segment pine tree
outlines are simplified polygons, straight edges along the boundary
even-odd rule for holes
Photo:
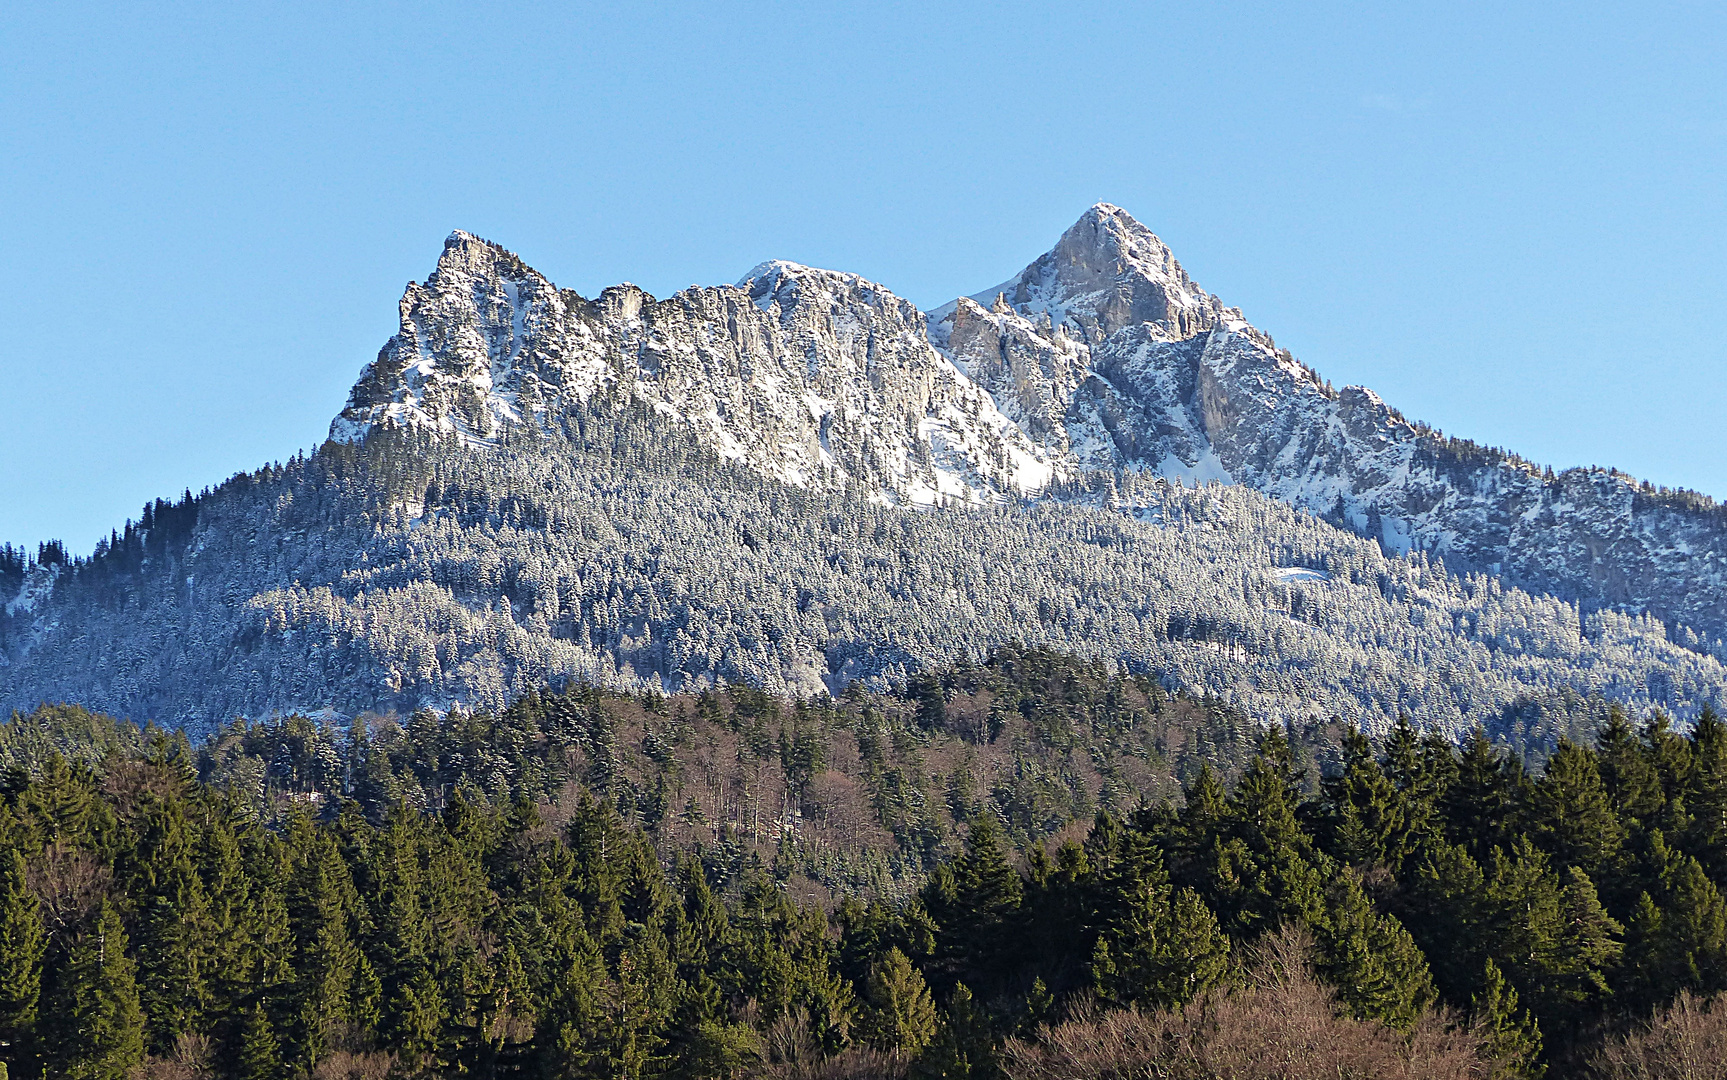
[[[21,851],[13,848],[0,853],[0,1060],[21,1068],[25,1063],[37,1024],[45,940],[39,904],[26,879],[26,867]]]
[[[128,941],[118,913],[104,901],[92,925],[74,945],[65,970],[59,976],[52,1015],[51,1074],[69,1080],[127,1080],[144,1058],[144,1024],[133,960],[127,955]]]

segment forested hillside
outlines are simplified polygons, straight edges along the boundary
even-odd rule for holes
[[[62,701],[205,733],[235,717],[332,709],[345,716],[467,706],[495,713],[537,687],[585,682],[639,693],[741,683],[782,696],[837,694],[855,680],[877,690],[1015,640],[1156,674],[1166,690],[1213,696],[1259,718],[1298,724],[1342,718],[1382,732],[1403,712],[1420,727],[1457,734],[1508,714],[1550,718],[1597,694],[1640,711],[1658,705],[1685,719],[1727,694],[1727,670],[1691,630],[1509,589],[1492,576],[1452,574],[1419,552],[1408,558],[1241,486],[1190,488],[1143,473],[1100,473],[1054,489],[1040,502],[924,511],[875,504],[858,492],[807,490],[766,481],[640,414],[597,407],[556,436],[522,433],[491,448],[390,431],[235,478],[214,491],[155,504],[85,560],[45,550],[0,618],[0,708]]]
[[[1707,710],[1688,734],[1608,708],[1581,742],[1561,738],[1535,773],[1480,731],[1460,748],[1402,725],[1375,743],[1353,729],[1261,730],[1213,703],[1172,697],[1151,682],[1049,654],[1012,650],[889,694],[858,693],[824,707],[744,691],[634,698],[588,690],[528,696],[499,716],[428,714],[398,727],[332,734],[303,718],[221,731],[200,746],[64,706],[0,725],[0,1054],[16,1076],[1648,1076],[1623,1063],[1659,1053],[1675,1028],[1718,1032],[1712,1012],[1684,997],[1651,1033],[1643,1022],[1683,994],[1715,994],[1727,983],[1727,726]],[[825,878],[831,852],[873,852]]]

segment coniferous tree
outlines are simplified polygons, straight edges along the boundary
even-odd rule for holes
[[[1111,919],[1101,928],[1092,957],[1093,980],[1106,1000],[1149,1007],[1171,1007],[1185,1004],[1225,978],[1229,969],[1230,944],[1218,926],[1216,918],[1192,888],[1171,889],[1159,866],[1124,877],[1112,886],[1121,892]]]
[[[285,910],[293,940],[295,970],[291,987],[285,991],[290,1049],[284,1059],[309,1066],[318,1059],[331,1032],[353,1019],[351,995],[361,955],[349,935],[352,883],[336,845],[326,836],[316,835],[307,824],[296,837],[299,848]]]
[[[1439,842],[1430,844],[1412,864],[1405,891],[1399,900],[1398,913],[1429,961],[1437,987],[1448,1000],[1462,1002],[1483,991],[1478,981],[1484,961],[1494,947],[1493,911],[1483,870],[1462,846]]]
[[[283,1073],[279,1043],[269,1016],[261,1004],[255,1004],[245,1011],[242,1019],[235,1068],[236,1080],[279,1080]]]
[[[144,1059],[144,1023],[133,961],[127,953],[128,941],[118,913],[104,901],[91,924],[73,946],[65,969],[58,973],[51,1012],[50,1074],[68,1080],[127,1080]]]
[[[175,797],[149,798],[138,826],[141,836],[133,865],[131,890],[136,900],[139,999],[147,1020],[148,1047],[157,1054],[170,1053],[180,1035],[204,1030],[212,1000],[212,954],[217,948],[217,939],[202,878],[198,874],[182,799]]]
[[[1516,990],[1507,983],[1497,965],[1490,959],[1485,962],[1481,991],[1471,999],[1470,1017],[1473,1029],[1483,1039],[1487,1052],[1500,1066],[1499,1076],[1509,1080],[1540,1080],[1546,1070],[1541,1061],[1542,1040],[1538,1023],[1526,1010],[1520,1010]]]
[[[1527,781],[1521,763],[1494,746],[1482,728],[1476,727],[1466,736],[1458,762],[1457,776],[1442,799],[1447,838],[1453,843],[1461,844],[1474,859],[1484,862],[1494,848],[1507,846],[1520,827],[1519,811]]]
[[[1727,905],[1696,859],[1670,848],[1658,829],[1649,836],[1647,860],[1653,889],[1640,894],[1626,925],[1626,938],[1621,977],[1625,995],[1643,1010],[1665,1005],[1680,989],[1706,994],[1727,988]]]
[[[1318,969],[1339,991],[1341,999],[1357,1015],[1397,1026],[1407,1026],[1437,997],[1429,968],[1415,941],[1395,918],[1375,912],[1354,873],[1344,872],[1326,890],[1324,919],[1313,927],[1319,948]]]
[[[925,981],[900,949],[890,948],[877,964],[872,966],[863,994],[864,1008],[860,1018],[859,1035],[868,1044],[885,1051],[901,1051],[915,1056],[935,1037],[938,1015]]]
[[[1409,838],[1408,804],[1375,759],[1367,738],[1353,725],[1345,733],[1343,771],[1323,782],[1329,813],[1326,823],[1331,854],[1351,866],[1378,863],[1401,865]]]
[[[1323,925],[1325,876],[1316,864],[1319,855],[1299,816],[1302,780],[1294,765],[1287,736],[1275,727],[1262,735],[1259,750],[1226,801],[1212,851],[1197,853],[1203,874],[1196,886],[1230,933],[1248,938],[1287,922]]]
[[[995,1080],[1002,1074],[995,1058],[997,1043],[988,1017],[978,1005],[964,982],[957,984],[942,1015],[933,1040],[916,1061],[911,1071],[914,1080]]]
[[[1617,855],[1625,833],[1598,768],[1595,754],[1568,740],[1562,738],[1547,762],[1545,774],[1533,786],[1530,796],[1530,823],[1536,838],[1560,866],[1574,866],[1594,876]]]
[[[1616,704],[1610,708],[1606,721],[1597,735],[1596,752],[1600,774],[1611,805],[1623,816],[1640,820],[1654,818],[1664,806],[1665,798],[1660,775],[1650,762],[1623,707]]]
[[[0,1060],[22,1070],[33,1047],[42,981],[42,961],[46,945],[39,904],[28,884],[24,857],[16,847],[0,852]]]
[[[1692,732],[1692,777],[1686,797],[1692,818],[1685,833],[1686,849],[1698,858],[1711,878],[1718,886],[1727,885],[1727,725],[1713,708],[1706,706],[1700,713]]]

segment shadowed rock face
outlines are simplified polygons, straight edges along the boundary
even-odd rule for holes
[[[1376,539],[1397,553],[1416,549],[1583,603],[1647,610],[1718,637],[1727,634],[1727,536],[1720,513],[1697,500],[1656,494],[1617,474],[1578,469],[1556,476],[1502,453],[1447,439],[1410,423],[1365,387],[1334,391],[1244,318],[1194,283],[1161,240],[1120,208],[1099,203],[1018,276],[928,313],[858,276],[770,261],[733,286],[688,289],[662,301],[624,284],[591,301],[558,289],[505,250],[462,232],[451,236],[433,274],[403,295],[401,329],[363,374],[330,434],[352,440],[381,425],[435,428],[485,443],[513,424],[555,424],[570,407],[598,397],[637,401],[721,451],[778,479],[801,485],[860,484],[892,502],[1010,499],[1091,469],[1149,469],[1166,475],[1244,483]]]

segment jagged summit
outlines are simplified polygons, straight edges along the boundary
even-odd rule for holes
[[[968,298],[990,308],[999,297],[1035,323],[1047,319],[1076,338],[1093,344],[1128,326],[1144,325],[1170,340],[1182,340],[1229,319],[1246,327],[1239,311],[1227,308],[1193,282],[1161,239],[1125,211],[1109,203],[1097,203],[1059,238],[1055,246],[1012,278]],[[932,323],[939,323],[956,308],[957,301],[929,312]]]
[[[639,402],[661,421],[690,429],[717,452],[793,484],[861,483],[890,502],[980,501],[1035,491],[1057,472],[1044,454],[926,339],[923,315],[913,303],[858,275],[777,261],[761,264],[736,286],[692,287],[660,301],[633,287],[613,287],[591,302],[559,290],[508,251],[465,233],[456,233],[424,284],[409,284],[401,302],[401,328],[362,374],[331,430],[331,438],[351,442],[382,426],[431,429],[486,444],[519,423],[555,428],[575,410]]]

